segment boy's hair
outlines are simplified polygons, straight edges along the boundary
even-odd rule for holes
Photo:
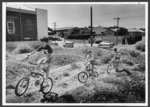
[[[42,42],[44,42],[48,43],[49,39],[48,38],[44,36],[44,37],[39,40]]]

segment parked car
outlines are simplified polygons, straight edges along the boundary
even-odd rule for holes
[[[97,47],[102,48],[106,48],[104,49],[113,48],[115,44],[116,43],[109,42],[107,41],[103,41],[97,45],[99,46]]]
[[[102,40],[96,40],[96,42],[94,43],[98,44],[102,42]]]
[[[74,43],[69,41],[68,41],[62,46],[65,47],[69,47],[73,48],[74,47]]]

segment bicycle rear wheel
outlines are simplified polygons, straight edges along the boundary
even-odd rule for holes
[[[88,74],[85,72],[81,72],[78,74],[78,78],[79,82],[84,83],[86,82],[88,78]]]
[[[110,72],[114,69],[113,65],[108,65],[107,69],[107,73],[110,74]]]
[[[21,79],[20,80],[17,84],[15,88],[15,93],[17,96],[21,96],[27,91],[29,84],[29,78],[28,77],[24,77]]]
[[[50,92],[53,86],[53,82],[51,78],[48,78],[48,80],[43,82],[41,85],[43,95],[44,94],[46,94]]]

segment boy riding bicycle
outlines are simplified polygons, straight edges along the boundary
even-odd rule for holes
[[[90,73],[93,72],[93,68],[94,68],[94,62],[96,61],[94,60],[94,56],[90,50],[87,50],[87,54],[86,54],[86,69],[88,69],[88,67],[91,67],[91,68],[89,68],[89,69],[92,69],[90,70],[91,72]],[[90,65],[92,65],[90,66]],[[92,70],[92,71],[91,70]]]
[[[114,56],[111,61],[111,63],[113,63],[116,69],[116,71],[118,71],[117,67],[118,67],[120,60],[121,55],[117,50],[117,48],[114,48],[112,53]]]
[[[45,56],[46,57],[38,61],[37,65],[35,69],[35,71],[39,72],[42,64],[45,66],[46,66],[46,71],[45,69],[46,73],[45,71],[46,76],[45,80],[46,79],[47,82],[49,75],[50,66],[51,60],[51,55],[53,51],[51,47],[50,47],[48,43],[49,41],[49,39],[45,37],[41,38],[40,40],[42,43],[42,45],[36,50],[27,55],[27,58],[31,55],[37,52],[43,52]]]

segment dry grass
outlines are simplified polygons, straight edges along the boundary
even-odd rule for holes
[[[130,66],[131,67],[133,66],[132,72],[132,76],[128,76],[125,74],[118,74],[116,73],[108,75],[106,72],[98,69],[98,72],[103,72],[99,76],[98,78],[94,79],[89,78],[86,84],[77,88],[77,87],[74,89],[66,93],[63,98],[66,99],[61,102],[62,103],[66,102],[66,103],[70,102],[69,100],[71,99],[71,102],[78,103],[144,103],[145,101],[145,77],[144,73],[145,69],[145,52],[134,50],[136,49],[129,49],[123,48],[118,51],[122,54],[121,58],[122,62]],[[111,51],[94,47],[84,47],[71,49],[67,49],[56,46],[53,46],[54,51],[53,56],[52,66],[55,66],[60,67],[69,64],[71,64],[71,69],[74,70],[79,68],[79,67],[76,63],[76,62],[84,60],[84,56],[87,48],[91,50],[94,53],[95,57],[101,59],[100,63],[106,64],[110,61],[113,56],[110,52],[112,52]],[[25,75],[29,73],[28,71],[32,70],[34,68],[26,63],[22,63],[8,57],[6,71],[6,79],[7,77],[6,85],[8,89],[10,88],[14,88],[14,85],[17,79],[21,76]],[[22,49],[26,50],[25,54],[31,50],[27,51],[28,49],[33,49],[33,50],[38,47],[39,43],[37,42],[36,44],[32,43],[27,45],[23,45],[23,47],[20,47],[20,45],[15,44],[12,46],[7,44],[7,48],[12,52],[14,52],[11,50],[18,50],[17,52],[22,53],[19,49],[21,48]],[[31,62],[32,61],[36,61],[43,57],[41,54],[36,54],[30,57]],[[67,72],[65,72],[62,74],[68,78],[72,76],[72,75]],[[67,84],[68,86],[69,88],[69,84]],[[57,102],[57,99],[56,101],[53,102]],[[16,57],[18,56],[17,54]]]

